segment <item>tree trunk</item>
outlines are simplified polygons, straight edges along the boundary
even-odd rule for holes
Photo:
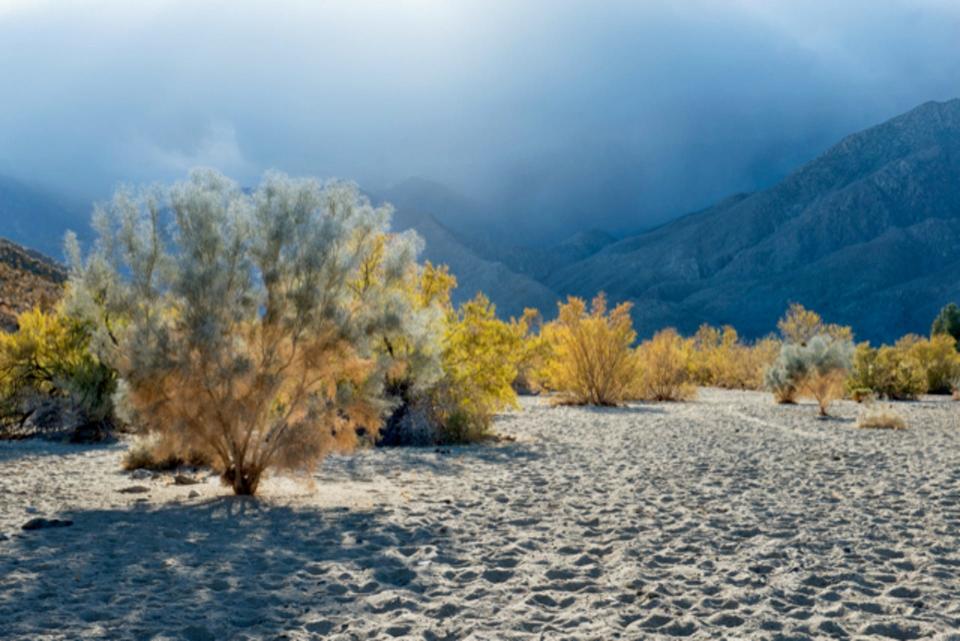
[[[260,481],[260,471],[247,470],[237,471],[235,467],[231,467],[226,470],[223,475],[224,481],[230,485],[236,495],[247,496],[255,495]]]

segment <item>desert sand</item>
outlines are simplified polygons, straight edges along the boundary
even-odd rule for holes
[[[523,399],[523,411],[500,416],[496,429],[516,437],[516,442],[470,447],[366,451],[328,459],[312,479],[270,478],[259,499],[234,498],[206,473],[197,485],[174,485],[172,475],[144,477],[119,470],[125,444],[74,446],[37,442],[0,443],[0,638],[5,639],[434,639],[667,639],[960,638],[960,404],[941,399],[895,404],[911,426],[901,432],[857,430],[857,405],[838,402],[831,420],[817,420],[813,405],[773,406],[768,394],[702,390],[697,402],[596,409],[549,407],[540,399]],[[21,525],[36,517],[72,520],[70,527],[22,531]]]

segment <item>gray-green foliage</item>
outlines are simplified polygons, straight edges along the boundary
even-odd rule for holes
[[[92,255],[83,260],[74,238],[68,241],[72,266],[70,312],[94,322],[93,345],[97,354],[120,371],[123,405],[140,424],[174,432],[185,448],[208,451],[237,491],[255,491],[260,471],[269,466],[296,468],[316,460],[351,427],[388,408],[390,399],[384,398],[384,375],[392,359],[378,347],[383,336],[403,335],[416,345],[423,342],[432,324],[427,311],[416,309],[402,290],[421,244],[414,234],[389,234],[390,207],[374,207],[353,184],[297,179],[270,172],[252,195],[214,170],[197,170],[187,180],[168,188],[124,189],[94,214],[98,240]],[[357,286],[374,254],[379,268],[376,278]],[[251,479],[237,479],[243,470],[252,470]]]
[[[940,310],[932,325],[931,334],[947,334],[952,336],[957,342],[957,349],[960,350],[960,307],[954,303],[949,303]]]
[[[783,344],[778,358],[765,373],[765,384],[779,398],[791,400],[804,379],[812,375],[824,375],[837,370],[846,370],[850,368],[855,348],[851,340],[834,338],[825,334],[818,334],[804,344],[792,343]]]

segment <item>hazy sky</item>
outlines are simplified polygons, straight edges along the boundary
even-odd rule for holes
[[[0,0],[0,172],[86,197],[103,198],[117,182],[176,178],[195,165],[213,165],[248,184],[270,166],[293,173],[351,178],[374,190],[416,175],[439,181],[475,200],[488,215],[543,226],[551,235],[589,226],[625,231],[661,222],[729,194],[765,186],[847,134],[928,101],[960,97],[960,1],[937,0],[752,0],[708,1],[420,0],[316,2],[83,1]]]

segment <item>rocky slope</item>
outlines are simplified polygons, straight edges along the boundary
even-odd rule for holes
[[[636,301],[636,317],[644,334],[669,324],[691,332],[701,322],[730,323],[755,336],[770,330],[789,301],[799,301],[822,312],[829,320],[852,324],[862,338],[889,340],[908,331],[926,332],[935,313],[946,301],[960,298],[960,130],[960,99],[942,103],[930,102],[885,123],[850,136],[767,191],[735,197],[651,231],[612,244],[588,258],[560,270],[544,280],[554,291],[588,296],[603,289],[613,298]]]
[[[16,315],[37,306],[48,308],[62,296],[62,288],[67,276],[64,268],[42,255],[0,238],[0,331],[16,331]]]

